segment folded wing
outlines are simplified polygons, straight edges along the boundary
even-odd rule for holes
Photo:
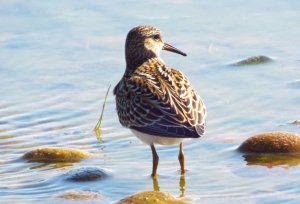
[[[127,89],[123,97],[117,97],[117,103],[123,104],[118,107],[119,119],[123,125],[147,134],[169,137],[184,138],[195,138],[200,137],[204,133],[206,113],[205,107],[200,97],[191,86],[186,77],[180,72],[174,69],[169,68],[163,65],[159,65],[154,71],[147,68],[149,67],[142,67],[133,74],[125,83],[127,83]]]

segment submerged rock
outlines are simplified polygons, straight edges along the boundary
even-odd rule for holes
[[[184,202],[173,197],[171,194],[157,191],[145,191],[147,192],[143,192],[129,196],[119,201],[117,204],[184,204]]]
[[[57,196],[60,198],[61,198],[69,200],[99,200],[104,198],[103,196],[97,193],[88,191],[67,191]]]
[[[296,134],[297,133],[279,132],[267,132],[269,133],[264,133],[251,137],[241,144],[239,148],[238,148],[241,152],[252,153],[300,153],[300,135]]]
[[[300,125],[300,120],[296,120],[291,123],[291,124],[296,125]]]
[[[57,162],[77,162],[84,158],[90,157],[92,155],[91,154],[81,150],[72,149],[68,148],[56,147],[43,147],[31,151],[24,154],[22,158],[32,162],[42,162],[46,163]]]
[[[76,169],[70,171],[63,175],[64,176],[66,180],[71,181],[80,182],[89,181],[93,181],[103,179],[107,177],[108,176],[106,172],[104,170],[94,167],[86,167],[82,168]]]
[[[253,65],[265,63],[273,61],[272,59],[266,56],[254,56],[249,58],[248,58],[237,62],[232,64],[234,66],[250,65]]]
[[[297,81],[293,81],[288,83],[287,85],[289,88],[296,89],[298,90],[300,87],[300,81],[299,80]]]

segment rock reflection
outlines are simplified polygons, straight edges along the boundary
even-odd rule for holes
[[[249,154],[243,156],[245,161],[247,162],[247,165],[255,165],[264,166],[268,168],[277,167],[281,167],[285,169],[287,169],[290,167],[296,166],[300,164],[300,154]]]
[[[42,169],[43,167],[43,170],[57,169],[61,168],[70,167],[68,166],[73,166],[73,163],[65,162],[60,162],[58,163],[39,163],[36,165],[29,168],[32,169]]]

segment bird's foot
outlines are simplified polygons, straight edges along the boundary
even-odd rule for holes
[[[186,170],[185,169],[181,169],[181,171],[180,169],[181,175],[185,174]]]

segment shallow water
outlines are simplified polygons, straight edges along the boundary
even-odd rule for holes
[[[136,2],[131,0],[124,4],[120,1],[28,1],[0,1],[0,95],[0,155],[0,192],[1,202],[26,203],[42,203],[64,202],[57,196],[68,190],[85,190],[99,193],[107,198],[102,203],[113,203],[128,195],[143,191],[157,189],[186,199],[192,203],[298,203],[300,199],[299,176],[300,168],[298,159],[268,166],[246,160],[243,155],[235,151],[239,144],[251,135],[267,131],[285,131],[300,132],[300,126],[291,123],[300,119],[300,40],[300,2],[291,0],[285,1],[228,1],[208,2],[192,0]],[[169,65],[184,71],[205,102],[208,110],[207,133],[199,140],[185,144],[187,174],[180,176],[177,158],[178,147],[157,147],[160,160],[158,180],[151,180],[150,175],[152,158],[150,148],[139,141],[130,131],[119,124],[116,113],[113,94],[109,95],[102,126],[102,142],[97,141],[94,127],[99,117],[105,94],[109,84],[116,85],[124,71],[124,43],[127,31],[138,24],[148,24],[158,27],[163,31],[165,40],[189,54],[186,58],[165,52],[161,55]],[[96,154],[96,158],[87,159],[77,163],[49,164],[29,163],[19,159],[25,152],[41,146],[53,146],[77,148]],[[92,166],[103,168],[111,175],[103,181],[87,182],[67,182],[61,178],[63,174],[75,168]],[[271,63],[237,67],[229,64],[254,55],[264,55],[275,59]],[[90,203],[99,201],[84,201]]]

